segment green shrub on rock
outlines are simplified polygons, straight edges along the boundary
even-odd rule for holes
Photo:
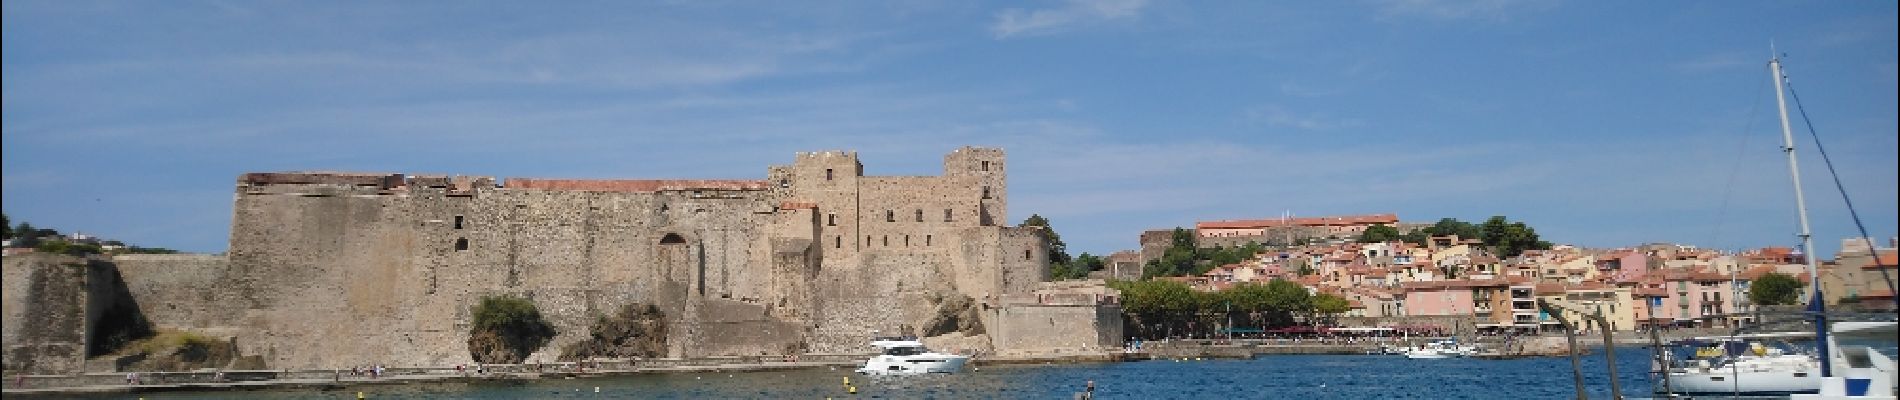
[[[505,295],[484,297],[473,309],[473,318],[468,345],[471,356],[475,361],[483,363],[514,364],[525,360],[527,356],[548,343],[557,334],[552,325],[545,321],[531,300]]]

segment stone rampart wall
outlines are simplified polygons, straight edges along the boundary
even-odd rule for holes
[[[1073,351],[1098,351],[1119,348],[1123,340],[1122,333],[1121,308],[1114,305],[1077,306],[1073,305],[1033,305],[1014,304],[995,309],[995,326],[992,333],[992,339],[999,354],[1025,354]]]
[[[5,257],[0,302],[0,330],[5,336],[0,342],[4,344],[4,370],[10,373],[44,374],[77,372],[82,370],[100,318],[123,287],[109,264],[61,255],[25,254]]]
[[[223,282],[230,266],[225,256],[194,254],[139,254],[115,256],[111,258],[141,312],[152,324],[154,328],[185,330],[224,337],[237,334],[236,322],[243,314],[217,301],[218,292],[227,289],[218,283]]]

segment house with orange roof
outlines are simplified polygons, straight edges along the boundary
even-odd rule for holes
[[[1837,254],[1835,259],[1820,264],[1820,283],[1829,305],[1847,305],[1868,310],[1893,310],[1895,292],[1887,283],[1887,279],[1900,280],[1900,271],[1895,268],[1900,259],[1894,247],[1876,249],[1871,255],[1865,251]]]
[[[1238,268],[1240,264],[1229,264],[1213,268],[1201,275],[1204,281],[1209,282],[1234,282],[1234,270]]]
[[[1425,316],[1474,316],[1489,319],[1495,307],[1490,296],[1479,294],[1485,292],[1482,288],[1495,285],[1502,285],[1501,281],[1444,280],[1444,281],[1410,282],[1401,284],[1399,288],[1403,291],[1403,303],[1406,315]]]
[[[1674,326],[1699,327],[1728,327],[1745,316],[1739,314],[1736,306],[1738,299],[1746,295],[1734,289],[1730,276],[1712,272],[1706,266],[1692,269],[1675,269],[1662,271],[1658,274],[1652,274],[1652,278],[1659,278],[1665,295],[1659,302],[1652,298],[1648,313],[1652,319]]]
[[[1599,274],[1604,276],[1613,281],[1639,281],[1649,272],[1649,258],[1647,254],[1630,249],[1619,249],[1596,257],[1595,264]]]
[[[1538,296],[1559,310],[1562,317],[1581,329],[1588,330],[1633,330],[1640,326],[1637,316],[1647,314],[1635,311],[1641,304],[1631,299],[1634,288],[1595,282],[1586,282],[1577,284],[1546,283],[1537,285]],[[1588,316],[1601,314],[1607,325],[1601,324]]]

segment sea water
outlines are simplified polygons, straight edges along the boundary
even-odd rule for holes
[[[830,398],[943,399],[1068,399],[1094,381],[1097,399],[1564,399],[1577,398],[1570,359],[1565,356],[1503,360],[1463,359],[1412,360],[1399,356],[1345,355],[1275,355],[1246,360],[1158,360],[1134,362],[988,366],[952,375],[877,377],[854,375],[848,367],[761,372],[645,374],[629,376],[480,383],[357,386],[333,391],[254,391],[150,393],[139,396],[149,399],[258,399],[355,398],[359,390],[369,399],[818,399]],[[1618,377],[1625,397],[1651,397],[1649,349],[1624,347],[1617,352]],[[1591,398],[1608,398],[1611,390],[1604,355],[1599,349],[1581,359],[1585,388]],[[857,393],[852,395],[843,382],[847,376]]]

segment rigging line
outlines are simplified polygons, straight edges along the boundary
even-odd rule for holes
[[[1760,94],[1766,90],[1766,83],[1758,81],[1756,91],[1757,95],[1752,97],[1757,100],[1751,104],[1751,108],[1745,119],[1746,123],[1743,130],[1734,163],[1724,188],[1724,193],[1711,234],[1709,244],[1714,245],[1719,242],[1726,218],[1726,214],[1731,201],[1733,189],[1741,167],[1744,163],[1748,148],[1747,144],[1752,136],[1747,133],[1752,132],[1757,116],[1765,97]]]
[[[1821,142],[1811,120],[1808,116],[1798,94],[1790,81],[1785,83],[1795,103],[1804,123],[1809,130],[1817,151],[1821,156],[1862,238],[1867,244],[1871,261],[1877,268],[1889,288],[1889,295],[1896,294],[1896,285],[1879,256],[1879,249],[1872,240],[1856,210],[1831,160]],[[1900,305],[1900,296],[1894,296],[1895,305]]]

